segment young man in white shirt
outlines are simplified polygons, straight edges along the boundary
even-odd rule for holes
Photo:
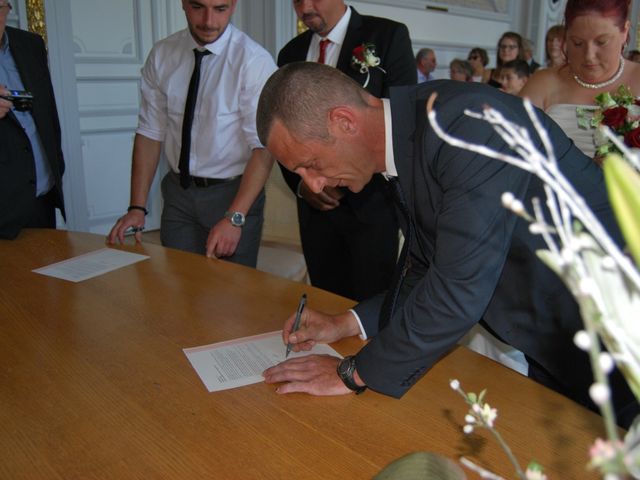
[[[109,242],[123,241],[125,232],[134,229],[136,240],[140,242],[149,190],[163,150],[170,167],[162,182],[164,205],[161,223],[162,245],[226,259],[251,266],[256,264],[263,219],[264,195],[263,188],[274,162],[258,140],[255,127],[255,114],[258,98],[263,85],[276,68],[274,61],[266,50],[229,23],[237,0],[181,0],[189,27],[158,42],[152,49],[142,70],[141,92],[142,96],[138,127],[134,143],[130,203],[127,213],[116,222],[108,237]],[[189,87],[196,75],[194,71],[197,61],[201,64],[195,104],[191,112],[193,121],[190,131],[183,124]]]

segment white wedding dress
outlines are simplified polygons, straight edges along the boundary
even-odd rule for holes
[[[578,118],[576,112],[576,108],[580,107],[584,108],[595,109],[596,107],[592,105],[559,104],[549,106],[546,112],[562,129],[569,138],[573,140],[574,144],[586,155],[592,159],[595,155],[595,146],[593,138],[594,129],[583,129],[578,126]]]

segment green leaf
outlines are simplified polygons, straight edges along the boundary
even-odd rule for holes
[[[618,222],[628,247],[637,265],[640,265],[640,174],[631,165],[618,155],[610,154],[605,159],[603,165],[604,175],[609,197]]]

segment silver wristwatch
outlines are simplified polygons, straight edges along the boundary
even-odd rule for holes
[[[241,227],[244,226],[245,222],[245,216],[243,213],[236,211],[233,212],[227,211],[224,216],[229,219],[232,225],[237,227]]]

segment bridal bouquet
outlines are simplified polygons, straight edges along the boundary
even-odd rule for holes
[[[622,85],[614,92],[607,92],[599,94],[595,98],[597,108],[593,109],[586,107],[577,107],[578,125],[583,129],[595,128],[594,137],[594,142],[596,146],[596,157],[601,158],[610,153],[621,153],[619,146],[607,137],[599,127],[608,127],[613,131],[618,140],[631,149],[640,149],[640,99],[635,98],[628,87]]]

